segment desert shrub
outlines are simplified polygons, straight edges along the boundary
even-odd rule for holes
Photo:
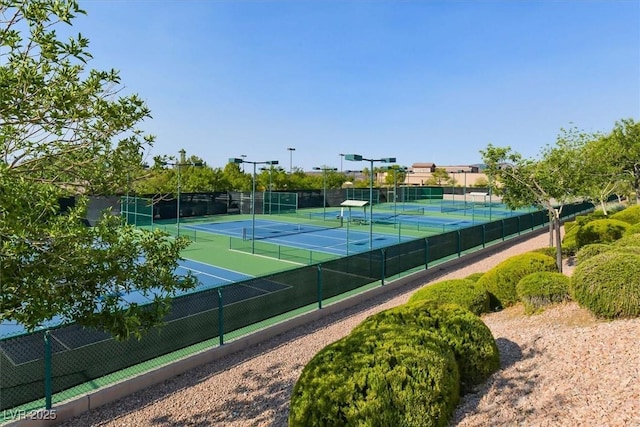
[[[483,272],[479,272],[477,273],[473,273],[466,277],[465,278],[465,279],[470,280],[474,282],[477,282],[480,277],[484,274]]]
[[[568,230],[565,227],[565,232],[564,236],[562,240],[562,249],[563,255],[571,255],[575,254],[578,248],[577,239],[578,230],[582,227],[578,225],[573,227]]]
[[[601,219],[599,220],[591,221],[578,229],[576,236],[577,249],[587,244],[612,242],[621,238],[629,227],[629,224],[623,221],[612,219]]]
[[[490,311],[489,300],[489,294],[480,286],[475,282],[465,279],[453,279],[436,283],[422,288],[412,295],[408,302],[410,303],[420,301],[433,301],[442,304],[452,303],[457,304],[477,315]]]
[[[574,220],[570,220],[572,221],[565,221],[563,224],[565,232],[566,233],[567,233],[578,225],[576,221]]]
[[[353,330],[375,329],[391,326],[404,330],[429,330],[437,334],[449,345],[453,352],[459,369],[462,392],[467,392],[475,385],[483,382],[500,367],[499,352],[492,333],[479,317],[464,309],[454,304],[438,305],[428,301],[421,301],[410,304],[406,304],[374,314],[366,319]]]
[[[576,264],[580,264],[587,259],[613,249],[613,245],[598,243],[593,244],[589,244],[582,247],[577,251],[576,256]]]
[[[593,257],[585,261],[577,266],[571,278],[571,289],[572,297],[582,306],[588,309],[596,315],[603,318],[636,317],[640,316],[640,256],[616,251],[609,251]]]
[[[435,334],[415,328],[408,330],[392,328],[354,330],[346,337],[324,348],[306,365],[293,389],[289,417],[289,426],[417,426],[446,426],[459,399],[459,378],[458,369],[452,350]]]
[[[626,230],[625,236],[636,234],[640,234],[640,223],[637,223],[632,225]]]
[[[614,246],[619,247],[629,247],[633,246],[640,247],[640,234],[633,234],[629,235],[626,235],[621,238],[613,243]]]
[[[540,248],[530,251],[530,252],[543,254],[555,259],[556,257],[556,248],[554,247],[542,247],[544,248]]]
[[[555,303],[563,302],[569,300],[570,278],[562,273],[554,272],[536,272],[523,277],[516,286],[516,291],[518,296],[525,306],[525,312],[528,314],[539,312],[545,306]]]
[[[514,256],[500,263],[488,271],[478,280],[478,284],[490,293],[490,304],[492,309],[510,306],[518,301],[518,297],[516,293],[516,284],[525,276],[532,273],[542,271],[558,271],[556,264],[554,259],[546,255],[530,252],[523,254]]]
[[[627,208],[614,214],[609,218],[613,219],[623,221],[629,224],[640,224],[640,205],[634,205]]]

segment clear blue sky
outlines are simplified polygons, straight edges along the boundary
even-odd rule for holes
[[[92,68],[119,70],[127,91],[138,93],[150,106],[153,116],[142,128],[158,137],[151,154],[174,154],[181,148],[204,159],[211,166],[224,166],[228,158],[245,154],[250,161],[278,160],[288,170],[291,153],[294,167],[340,166],[340,153],[355,153],[371,158],[396,156],[400,165],[432,161],[439,165],[480,163],[479,151],[489,143],[511,147],[529,157],[536,156],[544,145],[553,144],[561,128],[574,126],[589,131],[609,131],[620,118],[640,119],[640,1],[355,1],[303,0],[277,1],[136,0],[122,1],[89,0],[80,2],[89,15],[78,17],[73,27],[91,40]],[[344,162],[343,169],[359,169],[367,164]]]

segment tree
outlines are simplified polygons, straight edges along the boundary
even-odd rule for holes
[[[582,133],[563,130],[556,142],[556,146],[548,146],[542,151],[540,160],[526,159],[519,154],[511,151],[510,147],[496,147],[489,144],[486,150],[480,150],[487,167],[486,172],[490,181],[494,180],[496,193],[502,196],[503,202],[512,209],[535,205],[546,209],[550,218],[550,245],[553,245],[553,234],[555,229],[556,261],[559,271],[562,271],[562,261],[560,229],[560,214],[565,203],[580,197],[581,175],[584,171],[579,154],[584,142]]]
[[[630,118],[616,122],[614,128],[610,134],[605,137],[609,158],[611,163],[619,166],[620,170],[634,189],[636,196],[636,203],[640,205],[640,122],[636,122]]]
[[[444,168],[436,168],[429,178],[427,179],[426,183],[429,185],[433,185],[442,186],[444,182],[448,182],[450,178],[449,175]]]
[[[151,115],[149,109],[137,95],[119,96],[120,79],[117,71],[87,70],[87,63],[91,60],[87,39],[80,35],[63,40],[58,37],[54,27],[71,23],[76,16],[84,13],[74,0],[47,0],[19,2],[0,0],[0,200],[0,320],[18,321],[30,330],[57,316],[63,320],[106,331],[121,339],[139,335],[161,323],[170,308],[170,299],[175,292],[192,288],[197,283],[192,276],[180,277],[175,274],[180,252],[188,243],[184,238],[171,239],[159,232],[145,231],[122,225],[120,218],[105,213],[94,227],[85,227],[82,220],[86,215],[86,194],[109,195],[130,189],[132,176],[141,170],[143,154],[154,140],[136,126]],[[154,301],[144,306],[126,302],[126,293],[135,289]],[[63,212],[58,199],[68,195],[78,196],[77,205]]]

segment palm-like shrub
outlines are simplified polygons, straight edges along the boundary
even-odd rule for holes
[[[375,330],[379,328],[396,327],[402,330],[428,330],[438,334],[449,346],[453,352],[459,368],[461,385],[461,390],[465,392],[469,391],[473,385],[480,384],[500,367],[499,352],[492,333],[479,317],[464,309],[454,304],[438,305],[431,302],[420,301],[415,303],[407,304],[377,313],[364,320],[354,331],[363,330]]]
[[[420,301],[431,301],[441,304],[455,303],[477,315],[490,311],[489,299],[489,295],[482,286],[473,281],[466,279],[452,279],[426,286],[414,293],[408,301],[410,303]]]
[[[530,314],[536,313],[542,310],[545,306],[566,301],[570,299],[569,293],[570,283],[570,278],[562,273],[554,272],[536,272],[523,277],[518,283],[516,287],[517,295],[523,303],[525,307],[525,313]]]
[[[426,330],[386,327],[378,329],[360,329],[321,350],[304,368],[294,388],[291,399],[289,425],[293,427],[322,426],[446,426],[459,398],[459,377],[458,368],[452,351],[436,333]]]
[[[557,267],[554,259],[546,255],[530,252],[523,254],[514,256],[500,263],[488,271],[476,282],[489,292],[491,300],[490,302],[491,308],[495,309],[512,305],[519,301],[516,291],[516,285],[523,277],[534,272],[545,271],[557,272]]]
[[[573,299],[599,317],[609,318],[628,317],[640,317],[640,256],[633,254],[613,250],[595,256],[586,260],[577,266],[571,278],[571,292]]]

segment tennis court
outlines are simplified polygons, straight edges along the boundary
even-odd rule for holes
[[[190,273],[194,275],[198,280],[198,285],[194,288],[187,291],[178,292],[176,296],[194,293],[205,290],[249,279],[253,276],[191,260],[181,260],[175,273],[180,276],[184,276]],[[153,302],[153,289],[146,295],[139,291],[133,291],[121,294],[123,300],[121,304],[124,306],[134,303],[141,305]],[[23,325],[15,322],[4,321],[0,323],[0,338],[5,338],[11,336],[19,335],[27,332]],[[52,328],[61,324],[61,317],[55,317],[44,323],[40,329]],[[255,296],[255,291],[247,289],[246,296],[248,298]]]
[[[252,220],[243,220],[223,222],[214,222],[184,225],[184,228],[250,240],[255,236],[255,240],[265,240],[272,244],[321,252],[341,256],[367,251],[370,249],[370,239],[373,250],[383,247],[414,239],[411,237],[380,233],[370,233],[366,231],[353,229],[347,224],[342,222],[334,215],[333,220],[310,223],[302,223],[284,222],[260,219],[255,220],[255,229]]]

